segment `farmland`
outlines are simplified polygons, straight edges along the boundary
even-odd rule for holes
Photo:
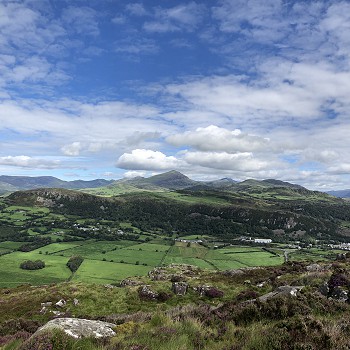
[[[189,264],[208,269],[220,270],[262,265],[280,265],[283,261],[281,256],[277,257],[259,248],[242,247],[213,250],[192,242],[190,246],[181,242],[176,242],[175,245],[170,245],[169,240],[154,239],[155,242],[116,241],[118,242],[89,240],[83,241],[52,243],[29,252],[22,252],[14,250],[18,247],[18,242],[6,242],[0,243],[0,249],[8,251],[0,259],[2,273],[0,280],[0,286],[13,286],[25,283],[42,284],[70,280],[98,283],[116,283],[127,277],[137,275],[144,275],[156,266],[172,264]],[[43,260],[47,266],[42,270],[34,271],[27,271],[19,269],[19,263],[26,260]],[[72,276],[66,265],[69,257],[80,254],[85,260],[76,273]]]
[[[315,248],[299,249],[288,249],[285,244],[273,244],[268,247],[232,240],[223,240],[212,233],[194,234],[184,233],[138,225],[131,221],[102,218],[67,213],[63,214],[46,207],[14,205],[3,201],[0,205],[0,287],[10,287],[28,283],[34,285],[71,281],[104,284],[115,284],[126,278],[138,275],[143,276],[156,267],[173,264],[187,264],[210,270],[224,270],[262,266],[275,266],[283,264],[286,251],[290,260],[298,261],[302,260],[317,261],[333,260],[339,251]],[[160,198],[170,197],[182,202],[191,201],[197,202],[199,198],[173,192],[157,193]],[[26,260],[42,260],[46,266],[39,270],[22,270],[19,265]],[[85,260],[73,274],[66,265],[71,256],[80,256]],[[217,204],[225,204],[222,198],[214,198]]]

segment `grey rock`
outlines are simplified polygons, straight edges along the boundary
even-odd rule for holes
[[[327,282],[326,282],[319,286],[319,289],[318,289],[321,294],[327,297],[328,297],[329,291],[329,287]]]
[[[112,289],[117,287],[116,286],[109,284],[105,284],[104,287],[108,289]]]
[[[294,297],[297,296],[298,292],[305,286],[281,286],[272,292],[266,294],[258,298],[258,300],[263,301],[263,302],[276,297],[281,296],[290,296]]]
[[[150,300],[157,300],[157,299],[159,295],[158,293],[151,290],[149,285],[143,285],[145,286],[141,286],[138,291],[139,296],[141,299]]]
[[[120,282],[120,287],[132,286],[136,286],[141,285],[141,282],[129,279],[125,279]]]
[[[58,301],[55,305],[59,307],[62,307],[66,305],[66,301],[63,299],[62,299]]]
[[[173,282],[172,285],[172,291],[177,295],[185,295],[188,289],[188,283],[184,282]]]
[[[336,286],[331,293],[330,298],[331,298],[338,301],[342,302],[346,302],[348,299],[348,292],[340,287],[338,286]]]
[[[50,321],[38,330],[32,337],[41,332],[54,329],[61,329],[67,334],[74,338],[92,337],[95,338],[111,337],[117,335],[113,330],[115,326],[114,324],[100,321],[89,320],[85,319],[71,318],[57,318]]]
[[[52,302],[44,302],[40,304],[42,305],[40,306],[44,307],[48,307],[52,305]]]
[[[313,264],[306,266],[306,270],[310,272],[315,272],[322,271],[322,269],[323,269],[321,265],[317,264]]]
[[[204,296],[208,290],[212,288],[211,286],[207,285],[202,285],[200,286],[194,288],[194,289],[200,296]]]
[[[79,300],[75,298],[73,300],[73,305],[76,306],[79,304]]]

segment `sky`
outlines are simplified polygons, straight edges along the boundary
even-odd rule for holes
[[[210,180],[228,177],[236,180],[273,178],[303,185],[310,189],[323,190],[350,188],[350,2],[329,0],[220,0],[216,1],[148,0],[138,2],[121,0],[0,0],[0,174],[33,176],[50,175],[66,180],[147,176],[175,169],[196,180]]]

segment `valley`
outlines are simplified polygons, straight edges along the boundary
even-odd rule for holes
[[[350,203],[342,199],[277,180],[247,180],[239,183],[226,179],[205,184],[191,180],[180,173],[172,171],[149,178],[126,179],[95,187],[74,189],[39,187],[10,192],[0,198],[0,350],[84,349],[91,350],[139,349],[229,349],[233,342],[240,349],[297,349],[300,344],[311,344],[310,349],[346,349],[347,340],[343,332],[334,332],[332,327],[338,328],[348,322],[350,273],[348,236],[350,224]],[[72,331],[64,328],[36,332],[38,328],[48,322],[61,322],[65,320],[110,325],[111,338],[85,337],[76,340],[70,336]],[[288,345],[280,342],[287,339]]]
[[[0,286],[9,287],[28,283],[36,285],[69,281],[104,284],[118,283],[128,276],[145,275],[154,267],[172,264],[187,264],[210,270],[225,270],[258,266],[279,266],[287,260],[294,261],[321,261],[334,260],[337,255],[343,253],[338,247],[348,240],[344,234],[350,224],[350,206],[344,201],[322,193],[309,191],[299,186],[273,180],[236,182],[224,180],[214,188],[205,187],[177,172],[168,172],[151,178],[127,180],[93,189],[74,190],[42,188],[15,192],[2,198],[0,205],[0,261],[3,270],[0,279]],[[45,262],[45,268],[34,271],[20,270],[20,263],[27,260]],[[77,272],[71,273],[65,264],[71,256],[81,256],[84,260]],[[253,242],[256,238],[271,239],[272,243],[262,244]]]

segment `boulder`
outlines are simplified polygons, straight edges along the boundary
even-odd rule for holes
[[[188,283],[184,282],[173,282],[172,285],[172,291],[177,295],[185,295],[188,289]]]
[[[40,304],[42,305],[40,306],[44,307],[48,307],[52,306],[52,302],[44,302]]]
[[[66,301],[63,299],[62,299],[58,301],[55,305],[59,307],[62,307],[66,305]]]
[[[345,302],[348,300],[348,292],[343,288],[339,286],[335,286],[337,287],[334,287],[330,294],[329,298],[336,300],[336,301]]]
[[[137,286],[141,284],[141,282],[129,279],[125,279],[120,282],[120,287],[131,286]]]
[[[116,335],[113,329],[115,326],[114,324],[100,321],[89,320],[85,319],[71,318],[57,318],[50,321],[42,327],[38,329],[36,333],[32,336],[34,337],[41,332],[56,329],[62,330],[71,337],[76,338],[91,337],[96,338],[111,337]]]
[[[202,286],[195,287],[194,289],[200,296],[204,296],[212,298],[216,298],[223,297],[224,293],[224,292],[220,290],[215,287],[206,285],[202,285]]]
[[[323,269],[321,265],[314,263],[316,264],[313,264],[306,266],[306,270],[309,272],[315,272],[322,271]]]
[[[329,293],[330,290],[327,282],[326,282],[319,286],[319,289],[318,289],[321,294],[327,297],[328,297]]]
[[[159,296],[159,294],[158,293],[151,290],[149,285],[144,285],[140,287],[138,291],[139,297],[144,300],[157,300]]]
[[[296,294],[305,286],[281,286],[272,292],[266,294],[258,298],[259,301],[263,301],[263,302],[276,297],[281,296],[290,296],[294,297],[298,295]]]

